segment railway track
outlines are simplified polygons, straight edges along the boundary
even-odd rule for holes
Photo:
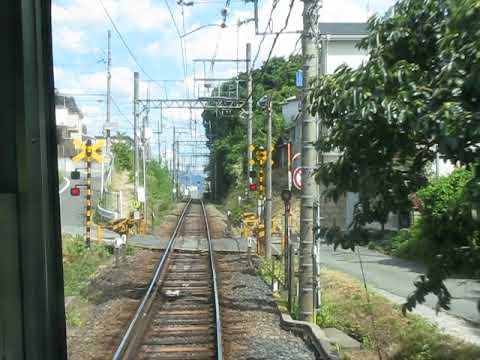
[[[205,206],[201,200],[189,200],[181,213],[164,253],[155,269],[151,282],[113,357],[114,360],[140,359],[169,359],[184,360],[223,359],[223,347],[218,285],[213,248],[210,237],[210,231]],[[186,251],[174,249],[182,237],[198,237],[199,242],[206,240],[206,251]]]

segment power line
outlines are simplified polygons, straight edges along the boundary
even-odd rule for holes
[[[274,0],[272,6],[266,26],[261,39],[259,45],[257,52],[252,62],[252,71],[253,69],[255,64],[259,56],[261,48],[266,37],[267,31],[272,21],[273,13],[275,10],[279,2],[279,0]]]
[[[284,25],[281,30],[277,33],[270,49],[269,54],[265,62],[264,63],[264,67],[268,63],[270,59],[276,44],[278,38],[283,32],[287,28],[290,18],[294,3],[295,0],[290,0],[289,8],[287,16]],[[279,2],[279,0],[274,0],[270,13],[269,20],[267,23],[267,27],[263,33],[262,39],[259,45],[259,47],[255,57],[252,63],[251,70],[249,71],[253,71],[255,62],[258,58],[262,45],[266,35],[266,31],[271,20],[272,20],[272,16],[275,9]],[[247,96],[245,100],[246,102],[252,96],[254,91],[255,84],[251,92]],[[296,43],[295,48],[301,38],[301,35]],[[261,73],[265,70],[259,70]]]
[[[178,26],[175,19],[171,8],[168,2],[168,0],[164,0],[164,2],[166,5],[172,21],[174,25],[176,31],[179,38],[181,38],[181,34]]]
[[[184,81],[186,92],[187,95],[188,93],[187,85],[186,83],[187,71],[186,62],[185,57],[186,59],[186,54],[184,46],[182,34],[181,34],[177,23],[173,14],[173,12],[168,1],[169,0],[164,0],[164,2],[167,8],[176,31],[178,37],[180,41],[180,46],[182,57],[183,68],[184,76]]]
[[[184,83],[186,96],[188,99],[189,95],[189,92],[188,85],[186,81],[187,75],[187,52],[183,37],[180,37],[180,41],[182,50],[182,58],[184,70]],[[182,25],[182,29],[184,35],[185,33],[185,26],[184,7],[184,3],[182,0],[181,5]]]
[[[289,6],[288,14],[287,15],[284,25],[279,32],[276,33],[273,43],[267,58],[266,62],[268,62],[272,54],[274,48],[279,37],[286,29],[288,25],[289,21],[292,11],[295,0],[291,0]]]
[[[113,27],[115,31],[121,40],[123,44],[127,50],[129,54],[134,61],[138,67],[144,74],[147,78],[151,80],[152,79],[151,77],[140,64],[133,52],[128,45],[123,36],[117,27],[115,23],[109,13],[102,0],[98,0],[102,7],[105,13]]]
[[[110,98],[116,109],[119,114],[133,127],[134,124],[133,123],[123,112],[120,108],[119,106],[113,97],[111,96]]]

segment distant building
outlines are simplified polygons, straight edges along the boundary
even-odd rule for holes
[[[55,95],[55,110],[57,134],[59,169],[64,172],[72,171],[73,165],[70,158],[76,154],[76,151],[72,141],[74,139],[82,140],[82,138],[86,133],[86,128],[83,122],[83,115],[74,98],[70,96],[66,96],[56,92]]]
[[[368,54],[366,50],[358,49],[358,45],[361,40],[367,36],[367,27],[366,23],[319,23],[319,29],[321,36],[321,60],[320,58],[321,67],[320,72],[323,74],[332,74],[340,65],[345,64],[353,68],[358,68],[366,58]]]

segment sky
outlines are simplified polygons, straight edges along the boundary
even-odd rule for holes
[[[266,58],[271,47],[273,36],[256,36],[253,21],[238,27],[238,23],[253,18],[253,3],[236,0],[230,0],[224,29],[218,25],[223,21],[221,11],[227,6],[224,0],[193,0],[193,6],[182,6],[181,1],[171,0],[53,0],[52,9],[55,86],[61,93],[74,96],[84,115],[84,121],[91,135],[101,134],[106,115],[106,77],[107,31],[111,29],[112,77],[112,120],[117,130],[132,135],[133,72],[140,72],[140,98],[183,98],[203,95],[204,84],[194,79],[205,77],[227,78],[237,73],[236,63],[216,63],[212,69],[210,63],[195,62],[196,59],[244,59],[246,43],[251,42],[253,56],[259,55],[254,66],[259,67]],[[181,131],[180,140],[205,139],[199,111],[177,110],[152,110],[148,116],[154,132],[161,117],[163,125],[160,137],[161,151],[166,151],[167,158],[171,157],[171,143],[173,125]],[[324,0],[320,13],[320,22],[363,22],[373,13],[383,13],[393,4],[395,0]],[[272,54],[278,56],[286,56],[299,51],[298,34],[281,35]],[[271,28],[275,31],[283,26],[291,0],[280,0],[272,16]],[[304,4],[299,0],[293,0],[293,8],[287,31],[301,30],[301,12]],[[274,0],[259,0],[259,30],[265,29]],[[107,16],[103,4],[133,55],[133,58]],[[157,135],[151,142],[154,154],[157,153]],[[245,63],[239,62],[238,70],[243,72]],[[180,40],[179,34],[185,34],[194,31]]]

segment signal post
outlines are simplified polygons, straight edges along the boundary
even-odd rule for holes
[[[86,220],[85,225],[85,242],[88,249],[91,245],[92,206],[92,196],[91,171],[92,161],[102,162],[103,158],[98,152],[105,144],[105,140],[99,140],[94,144],[92,144],[91,140],[87,140],[85,144],[76,139],[73,143],[82,150],[77,155],[72,158],[73,161],[79,161],[84,160],[86,164],[86,183],[82,186],[86,186],[85,201],[86,208],[85,215]],[[78,196],[80,193],[78,189],[78,184],[71,190],[71,196]],[[79,172],[72,172],[72,178],[79,178]]]

